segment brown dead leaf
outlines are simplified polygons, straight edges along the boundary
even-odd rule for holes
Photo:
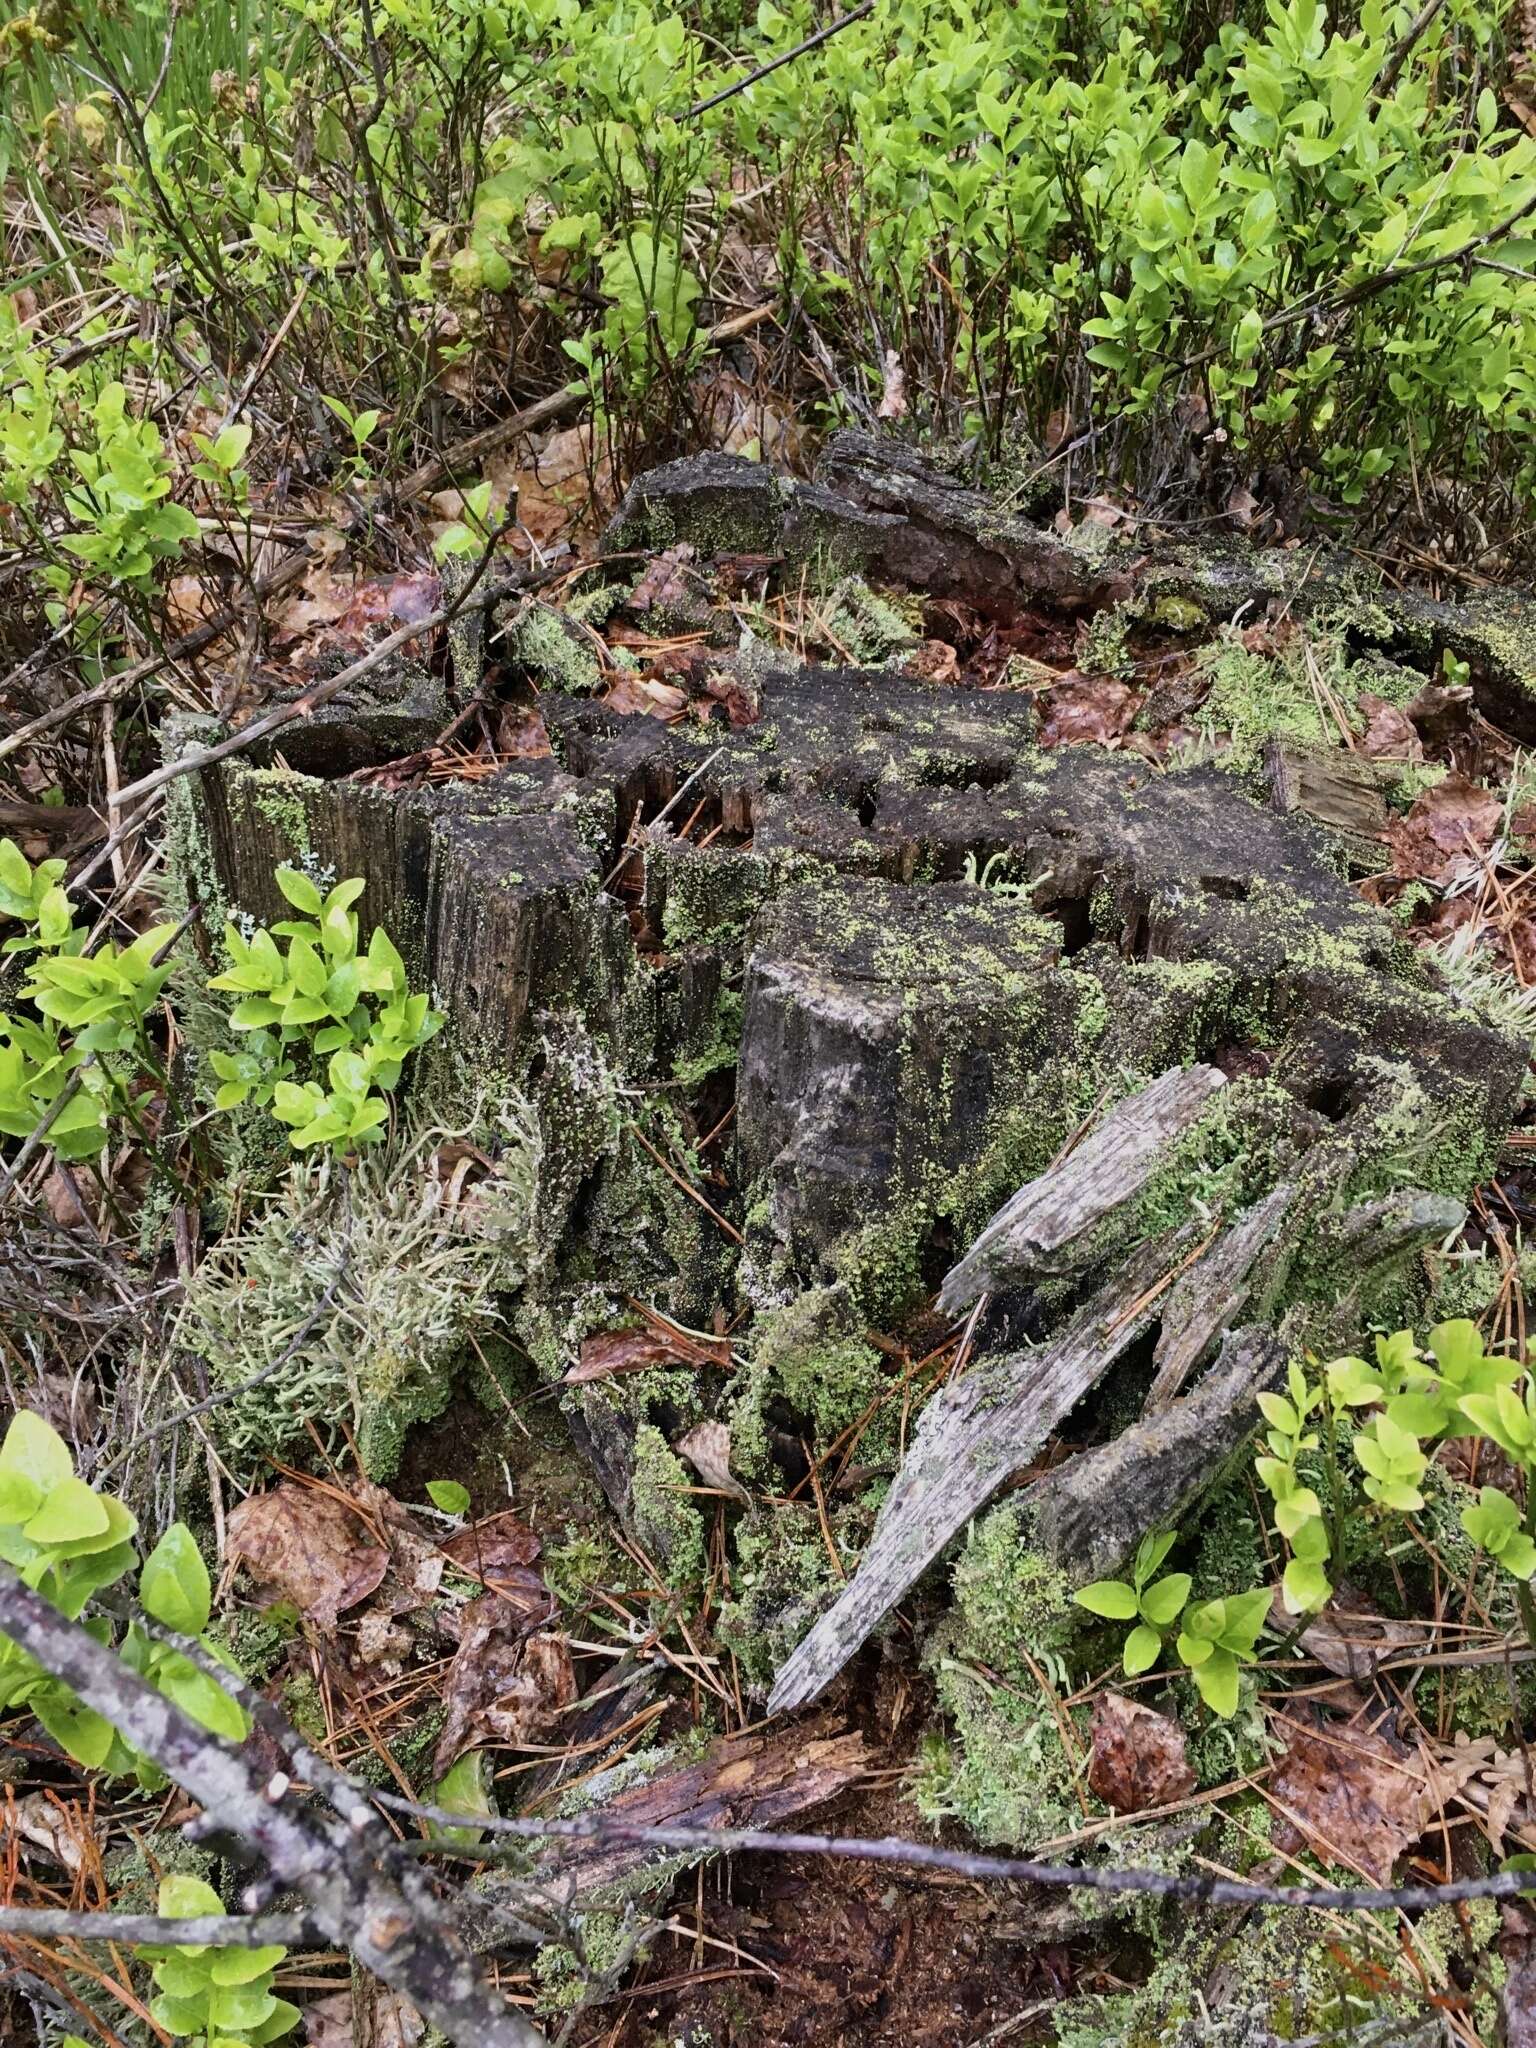
[[[730,1471],[731,1438],[729,1429],[723,1422],[708,1420],[700,1422],[675,1441],[673,1449],[693,1466],[706,1487],[713,1488],[742,1503],[749,1502],[749,1495]]]
[[[731,1361],[729,1342],[696,1338],[657,1319],[640,1326],[595,1333],[581,1343],[578,1363],[566,1373],[564,1384],[575,1385],[629,1371],[643,1370],[659,1364],[712,1364],[728,1367]]]
[[[1387,834],[1396,873],[1406,879],[1443,880],[1493,839],[1502,813],[1498,797],[1454,770],[1437,784],[1421,792],[1406,817],[1389,819]]]
[[[1382,1733],[1351,1725],[1309,1726],[1278,1716],[1275,1727],[1288,1737],[1288,1746],[1271,1780],[1271,1790],[1282,1820],[1275,1845],[1286,1853],[1304,1845],[1325,1860],[1357,1872],[1376,1885],[1390,1885],[1395,1860],[1421,1836],[1430,1818],[1433,1805],[1423,1763],[1411,1752]]]
[[[334,1629],[338,1616],[363,1601],[379,1587],[390,1565],[390,1553],[373,1537],[361,1513],[324,1488],[285,1481],[265,1493],[251,1496],[233,1508],[228,1521],[229,1551],[277,1601],[286,1600],[324,1631]]]
[[[555,1714],[575,1698],[574,1672],[565,1638],[552,1634],[533,1634],[522,1611],[498,1593],[487,1593],[462,1609],[462,1636],[445,1681],[446,1721],[434,1755],[433,1776],[440,1779],[463,1751],[482,1738],[514,1748],[539,1738],[550,1729]]]
[[[486,1579],[493,1578],[512,1568],[531,1566],[541,1554],[541,1541],[537,1533],[513,1512],[503,1511],[463,1530],[441,1546],[445,1555],[460,1568]]]
[[[1245,531],[1252,527],[1260,510],[1260,501],[1251,491],[1240,485],[1235,485],[1229,494],[1226,506],[1227,515],[1238,526]]]
[[[723,707],[729,725],[735,731],[757,724],[761,718],[761,697],[757,685],[725,670],[713,669],[705,675],[703,686],[706,701]]]
[[[637,613],[660,607],[675,610],[690,606],[697,594],[699,578],[689,575],[689,566],[696,559],[696,551],[691,544],[684,542],[668,548],[648,562],[626,603],[626,609]]]
[[[602,701],[607,708],[620,715],[648,715],[672,724],[685,715],[688,702],[686,693],[668,684],[624,672],[619,675],[604,694]]]
[[[1424,1630],[1411,1624],[1391,1621],[1365,1596],[1346,1583],[1339,1586],[1324,1608],[1309,1619],[1298,1640],[1304,1652],[1337,1676],[1361,1681],[1373,1677],[1380,1659],[1424,1643]],[[1284,1635],[1294,1624],[1277,1585],[1270,1615],[1274,1624]]]
[[[1045,747],[1084,742],[1106,743],[1121,736],[1131,724],[1141,699],[1124,684],[1107,677],[1085,677],[1072,672],[1065,681],[1044,694],[1040,744]]]
[[[306,2002],[304,2018],[308,2048],[416,2048],[425,2032],[425,2023],[415,2007],[368,1973],[357,1972],[351,1989]]]
[[[1095,1698],[1088,1778],[1089,1788],[1118,1814],[1132,1814],[1185,1799],[1196,1790],[1197,1779],[1187,1762],[1183,1730],[1168,1717],[1117,1693],[1105,1692]]]
[[[950,643],[939,639],[926,639],[902,658],[903,673],[937,684],[952,684],[960,681],[961,671],[957,652]]]
[[[908,411],[905,373],[899,352],[894,349],[886,349],[882,366],[883,390],[881,399],[876,411],[876,418],[882,420],[898,420],[906,417]]]
[[[1403,709],[1369,692],[1362,691],[1356,701],[1367,720],[1366,730],[1360,743],[1362,752],[1369,758],[1392,759],[1420,762],[1424,759],[1423,745],[1416,729]]]
[[[499,758],[523,759],[546,758],[552,756],[553,751],[541,713],[533,706],[507,704],[500,707],[495,728],[496,752]]]

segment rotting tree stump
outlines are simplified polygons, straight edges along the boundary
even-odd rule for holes
[[[546,1254],[531,1292],[554,1372],[579,1299],[644,1294],[686,1318],[772,1308],[815,1288],[854,1331],[931,1295],[974,1323],[975,1364],[926,1409],[862,1566],[781,1674],[775,1706],[812,1699],[963,1523],[1116,1373],[1140,1386],[1143,1419],[1037,1484],[1030,1496],[1038,1540],[1079,1582],[1113,1567],[1147,1528],[1180,1515],[1252,1428],[1255,1396],[1300,1343],[1324,1344],[1413,1301],[1415,1254],[1454,1231],[1509,1126],[1526,1054],[1438,991],[1389,923],[1346,884],[1346,857],[1290,796],[1268,808],[1215,765],[1161,773],[1129,753],[1037,749],[1028,696],[924,684],[878,671],[789,668],[719,657],[751,719],[666,725],[548,690],[541,701],[556,756],[469,784],[396,795],[344,778],[420,744],[415,718],[343,703],[284,733],[282,760],[234,759],[180,789],[174,839],[183,879],[213,913],[283,914],[271,871],[280,859],[368,879],[362,918],[385,923],[451,1014],[444,1044],[471,1078],[497,1072],[528,1090],[544,1125]],[[841,436],[822,484],[794,487],[726,457],[670,467],[636,484],[614,527],[614,543],[750,549],[915,579],[1001,611],[1024,601],[1077,614],[1154,589],[1190,590],[1215,613],[1272,592],[1306,602],[1295,557],[1085,558],[907,457]],[[627,1195],[634,1102],[712,1090],[715,1113],[735,1073],[732,1171],[724,1183]],[[1360,630],[1431,660],[1462,649],[1490,706],[1536,725],[1515,627],[1466,612],[1371,597]],[[573,1429],[628,1527],[658,1545],[635,1499],[636,1433],[667,1419],[587,1383],[563,1394]],[[707,847],[662,814],[687,783]],[[1324,569],[1331,604],[1358,593],[1347,572]]]

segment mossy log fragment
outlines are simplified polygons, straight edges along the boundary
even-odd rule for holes
[[[1063,1160],[1032,1181],[1000,1209],[945,1278],[937,1303],[942,1311],[954,1316],[985,1295],[1073,1271],[1075,1250],[1112,1211],[1142,1191],[1171,1142],[1191,1126],[1215,1090],[1226,1085],[1226,1076],[1215,1068],[1197,1064],[1185,1070],[1170,1070],[1121,1103]]]
[[[709,1848],[682,1850],[624,1839],[623,1828],[677,1828],[704,1833],[713,1828],[771,1828],[827,1802],[858,1781],[869,1765],[865,1737],[825,1713],[794,1729],[758,1729],[719,1738],[703,1756],[626,1784],[626,1765],[615,1766],[612,1776],[625,1790],[614,1789],[601,1773],[584,1784],[582,1804],[597,1810],[611,1831],[551,1840],[536,1859],[530,1880],[554,1907],[577,1911],[639,1895],[709,1857]],[[479,1950],[509,1939],[500,1914],[505,1899],[515,1911],[526,1898],[530,1877],[507,1879],[489,1875],[476,1880],[464,1897],[469,1940]]]
[[[1162,599],[1193,605],[1214,622],[1272,603],[1297,620],[1319,615],[1346,626],[1353,641],[1417,659],[1434,674],[1446,653],[1467,664],[1479,711],[1523,744],[1536,744],[1536,601],[1502,591],[1457,604],[1394,589],[1340,549],[1257,548],[1236,536],[1152,551],[1136,538],[1094,529],[1091,546],[1038,528],[1015,510],[1018,480],[1001,473],[992,491],[976,490],[890,437],[846,429],[830,437],[813,483],[802,483],[742,458],[713,454],[673,462],[634,481],[604,540],[610,552],[689,541],[705,556],[749,550],[832,570],[851,568],[930,595],[958,597],[999,621],[1042,610],[1070,617],[1120,603],[1149,611]]]
[[[1507,1130],[1526,1053],[1439,992],[1388,920],[1356,896],[1318,827],[1265,805],[1215,765],[1158,772],[1130,752],[1036,748],[1033,703],[1020,692],[947,688],[868,669],[782,669],[750,664],[751,723],[663,722],[551,690],[540,700],[556,755],[472,784],[395,794],[354,778],[395,750],[356,710],[286,729],[282,757],[233,759],[178,788],[175,842],[185,886],[210,912],[282,918],[277,862],[366,878],[363,923],[386,923],[451,1017],[429,1058],[506,1076],[538,1093],[542,1146],[538,1278],[513,1313],[550,1379],[566,1371],[583,1336],[639,1297],[699,1326],[716,1308],[764,1313],[824,1288],[855,1333],[917,1305],[953,1269],[948,1308],[1004,1291],[971,1372],[932,1403],[847,1602],[852,1635],[818,1625],[811,1676],[780,1695],[805,1699],[984,1499],[1020,1469],[1134,1339],[1164,1415],[1160,1445],[1233,1391],[1222,1433],[1252,1419],[1235,1377],[1197,1378],[1234,1326],[1315,1342],[1347,1315],[1398,1313],[1427,1233],[1449,1230]],[[1010,527],[1006,564],[979,507],[909,463],[877,506],[871,456],[843,449],[843,472],[871,502],[852,521],[864,547],[919,547],[936,583],[969,575],[1061,609],[1106,598],[1101,571],[1052,537],[1043,552]],[[569,1420],[630,1531],[663,1565],[669,1530],[640,1525],[664,1501],[685,1563],[703,1528],[670,1447],[680,1429],[726,1408],[720,1389],[664,1373],[564,1394]],[[717,513],[750,500],[767,525],[722,536],[736,547],[839,517],[831,489],[786,496],[765,472],[721,458],[709,470]],[[711,1157],[705,1209],[668,1173],[691,1141],[675,1114],[710,1076],[709,1125],[727,1113],[735,1067],[735,1124]],[[1167,1071],[1182,1111],[1138,1150],[1117,1108]],[[1013,1257],[990,1264],[1013,1227],[988,1222],[1071,1145],[1067,1178],[1018,1197]],[[690,482],[674,475],[636,497],[684,516]],[[602,885],[623,853],[639,886],[628,913]],[[700,844],[664,808],[692,777]],[[646,1120],[663,1147],[680,1131],[678,1159],[642,1157],[635,1134]],[[1125,555],[1113,575],[1151,578],[1156,565]],[[648,1493],[636,1476],[643,1451],[661,1479]]]
[[[205,910],[271,923],[293,915],[273,877],[278,865],[295,865],[334,878],[362,876],[368,885],[357,907],[364,935],[382,925],[401,947],[417,980],[436,989],[465,1040],[514,1065],[532,1014],[564,1006],[592,1013],[615,1001],[631,954],[620,907],[600,890],[601,861],[613,839],[612,800],[605,791],[578,782],[547,760],[530,761],[485,782],[397,793],[329,775],[337,760],[331,728],[317,724],[284,734],[283,766],[237,757],[199,772],[188,798],[201,850],[188,881],[205,892]],[[350,740],[340,758],[355,758]]]
[[[1273,1331],[1249,1328],[1230,1332],[1211,1368],[1191,1393],[1130,1426],[1109,1443],[1074,1458],[1027,1493],[1033,1539],[1077,1586],[1118,1570],[1148,1530],[1176,1527],[1185,1511],[1218,1480],[1228,1459],[1244,1445],[1258,1420],[1257,1395],[1280,1384],[1288,1348]]]
[[[1055,1339],[1043,1346],[982,1360],[929,1403],[880,1514],[875,1533],[856,1573],[828,1613],[820,1618],[781,1669],[769,1701],[770,1715],[795,1709],[815,1699],[945,1546],[1011,1475],[1024,1467],[1054,1431],[1155,1319],[1156,1281],[1189,1247],[1189,1227],[1141,1245]]]
[[[1270,1250],[1296,1204],[1297,1186],[1284,1181],[1246,1211],[1173,1284],[1164,1309],[1154,1359],[1155,1375],[1143,1408],[1148,1418],[1168,1406],[1212,1347],[1246,1313],[1257,1292],[1255,1269]]]

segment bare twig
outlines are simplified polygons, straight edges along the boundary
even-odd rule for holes
[[[351,1950],[363,1965],[409,2000],[461,2048],[543,2048],[544,2037],[493,1990],[441,1914],[424,1877],[407,1862],[395,1867],[393,1844],[383,1823],[358,1802],[349,1821],[297,1800],[285,1775],[260,1782],[242,1756],[210,1736],[76,1623],[69,1621],[6,1566],[0,1564],[0,1630],[112,1725],[202,1806],[201,1834],[232,1836],[263,1862],[273,1883],[296,1890],[318,1932]]]
[[[177,1946],[212,1944],[225,1947],[295,1946],[307,1937],[311,1924],[304,1914],[258,1915],[210,1915],[179,1919],[146,1914],[4,1907],[0,1909],[0,1936],[38,1940],[84,1940]]]
[[[1185,1902],[1223,1906],[1321,1908],[1350,1912],[1413,1910],[1483,1898],[1516,1898],[1536,1889],[1536,1872],[1510,1871],[1440,1886],[1389,1888],[1278,1887],[1208,1876],[1179,1876],[1144,1868],[1096,1869],[977,1854],[892,1838],[862,1839],[750,1829],[642,1826],[597,1813],[570,1820],[475,1819],[486,1831],[535,1838],[561,1837],[638,1842],[673,1849],[823,1855],[838,1859],[939,1871],[968,1878],[1119,1894],[1151,1895]],[[384,1806],[445,1824],[462,1825],[464,1817],[380,1791],[373,1794]]]
[[[847,27],[872,14],[875,0],[864,0],[862,4],[830,22],[799,44],[709,97],[690,106],[682,118],[692,119],[727,101],[794,60],[818,47]]]

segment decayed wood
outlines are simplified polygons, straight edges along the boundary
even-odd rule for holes
[[[612,811],[610,798],[544,760],[528,762],[485,783],[399,794],[350,782],[224,763],[202,773],[197,786],[218,890],[232,908],[266,924],[291,915],[273,877],[275,869],[309,849],[338,876],[362,875],[369,884],[357,907],[363,935],[382,925],[403,949],[415,975],[437,989],[459,1031],[494,1053],[517,1051],[532,1011],[568,1003],[584,1011],[600,1005],[629,955],[622,909],[598,887]],[[332,737],[316,728],[307,736],[328,764]],[[202,939],[212,959],[217,932]]]
[[[1144,1188],[1172,1140],[1190,1127],[1226,1077],[1215,1067],[1198,1065],[1182,1070],[1172,1069],[1120,1104],[1060,1163],[1021,1188],[987,1224],[969,1251],[946,1275],[938,1303],[945,1314],[956,1315],[983,1295],[1073,1269],[1071,1248],[1116,1208]]]
[[[1354,866],[1367,872],[1381,864],[1383,838],[1390,814],[1386,793],[1401,777],[1401,764],[1374,760],[1335,748],[1303,746],[1276,740],[1265,749],[1265,765],[1275,807],[1283,813],[1300,812],[1340,837]]]
[[[86,1705],[105,1717],[203,1808],[205,1832],[229,1838],[229,1852],[259,1862],[277,1884],[297,1891],[313,1924],[411,2002],[460,2048],[541,2048],[544,2038],[485,1980],[469,1952],[439,1912],[424,1873],[395,1858],[393,1837],[360,1793],[344,1817],[297,1798],[284,1775],[263,1783],[242,1756],[210,1736],[76,1623],[69,1621],[0,1563],[0,1631],[70,1687]]]
[[[873,1537],[851,1582],[786,1661],[768,1702],[770,1715],[803,1706],[819,1694],[950,1540],[1012,1474],[1030,1462],[1055,1428],[1153,1321],[1161,1282],[1186,1252],[1192,1233],[1187,1228],[1145,1242],[1051,1343],[1034,1349],[982,1360],[929,1404],[878,1518]]]
[[[613,1898],[621,1885],[629,1895],[636,1875],[655,1865],[659,1882],[715,1853],[709,1834],[726,1829],[770,1830],[836,1796],[860,1779],[870,1762],[863,1736],[829,1715],[790,1728],[758,1729],[718,1739],[702,1758],[606,1797],[603,1774],[588,1780],[582,1789],[592,1808],[593,1833],[550,1836],[528,1878],[488,1873],[465,1888],[458,1922],[475,1950],[525,1945],[531,1936],[519,1920],[532,1883],[551,1904],[575,1912]],[[625,1837],[624,1829],[700,1829],[698,1839],[675,1845]]]
[[[1287,1346],[1271,1332],[1250,1327],[1229,1334],[1216,1362],[1192,1393],[1123,1432],[1109,1444],[1074,1458],[1040,1483],[1028,1495],[1035,1538],[1077,1584],[1116,1572],[1149,1530],[1175,1526],[1188,1507],[1216,1481],[1226,1460],[1244,1444],[1258,1419],[1256,1396],[1279,1381]]]
[[[1297,1193],[1296,1183],[1282,1182],[1259,1202],[1249,1208],[1175,1284],[1168,1297],[1155,1354],[1156,1375],[1144,1407],[1144,1416],[1155,1415],[1172,1401],[1213,1344],[1236,1322],[1253,1290],[1255,1269],[1294,1207]]]

